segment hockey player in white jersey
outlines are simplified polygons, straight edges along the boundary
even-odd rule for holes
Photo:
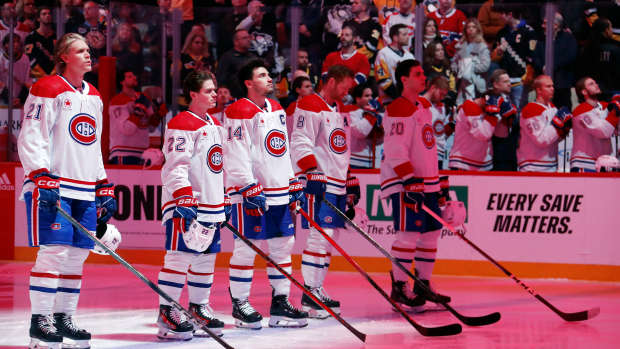
[[[63,36],[56,45],[54,57],[58,75],[42,78],[33,85],[24,107],[24,116],[18,142],[18,151],[26,177],[21,196],[26,202],[30,246],[39,248],[35,264],[31,270],[29,291],[31,304],[30,348],[39,348],[43,343],[52,348],[59,348],[64,339],[80,348],[90,348],[91,334],[77,326],[73,321],[80,293],[83,265],[94,243],[58,213],[56,206],[60,206],[94,234],[98,224],[105,224],[117,210],[113,184],[108,183],[103,164],[101,149],[102,117],[103,105],[99,92],[91,85],[83,80],[84,74],[92,69],[88,44],[82,36],[72,33]]]
[[[518,170],[526,172],[557,172],[558,145],[559,141],[565,138],[570,130],[572,117],[569,110],[564,107],[559,110],[551,103],[555,92],[551,76],[541,75],[534,80],[534,87],[536,94],[536,100],[527,104],[521,111],[520,126],[520,141],[517,150]]]
[[[384,121],[386,130],[383,159],[380,172],[382,197],[392,201],[394,227],[396,237],[392,247],[392,254],[408,270],[415,259],[415,273],[427,287],[422,286],[416,282],[412,291],[407,282],[408,276],[396,266],[391,267],[392,289],[390,297],[410,310],[417,311],[426,301],[439,302],[450,302],[450,297],[431,291],[429,282],[434,265],[441,225],[419,206],[423,204],[436,213],[441,215],[439,205],[446,200],[448,189],[447,176],[440,180],[438,168],[436,141],[434,135],[430,106],[425,99],[418,100],[418,95],[425,88],[425,76],[419,61],[407,60],[400,63],[395,70],[401,96],[387,106]]]
[[[163,187],[162,192],[162,211],[166,234],[166,253],[163,267],[159,274],[158,283],[160,288],[178,302],[187,278],[189,296],[189,311],[215,333],[220,336],[225,323],[215,318],[209,303],[210,290],[212,286],[216,255],[221,250],[220,235],[220,223],[225,220],[222,138],[223,131],[219,122],[206,111],[215,105],[216,91],[215,78],[211,73],[194,71],[187,76],[184,82],[184,89],[187,100],[191,100],[188,110],[177,115],[168,122],[165,134],[163,150],[166,160],[161,173]],[[192,339],[193,325],[161,296],[157,323],[159,330],[157,335],[160,339],[187,340]],[[207,336],[202,330],[196,329],[195,336]]]
[[[358,179],[349,174],[350,148],[349,142],[351,138],[352,122],[350,115],[344,108],[342,100],[355,83],[353,72],[345,66],[335,65],[328,70],[325,83],[321,91],[304,97],[299,101],[295,114],[294,132],[291,140],[292,158],[296,174],[306,180],[307,205],[302,206],[308,213],[332,238],[336,239],[344,227],[344,221],[321,200],[328,200],[342,211],[353,209],[359,200],[360,192]],[[340,303],[330,298],[324,290],[323,283],[329,266],[331,245],[316,229],[311,228],[302,257],[302,274],[307,288],[335,312],[339,313]],[[310,316],[316,318],[327,318],[329,314],[305,294],[302,298],[303,309],[309,311]],[[365,118],[361,118],[358,122],[363,122],[372,127]],[[308,229],[308,221],[302,220],[303,227]]]
[[[428,87],[424,94],[420,95],[419,99],[425,107],[430,109],[432,116],[432,122],[438,155],[438,163],[439,169],[443,169],[443,163],[447,156],[448,151],[447,146],[447,139],[451,136],[454,131],[454,123],[443,102],[449,90],[449,82],[444,76],[436,76],[428,82]]]
[[[573,146],[570,160],[571,172],[596,172],[596,160],[602,155],[612,155],[611,137],[618,126],[618,117],[620,113],[618,99],[614,99],[609,103],[597,100],[601,91],[595,80],[589,77],[584,77],[577,82],[575,86],[577,95],[582,103],[575,108],[573,112]]]
[[[294,176],[289,152],[285,111],[277,102],[267,97],[274,89],[273,82],[262,60],[252,60],[242,67],[239,73],[239,80],[247,96],[230,105],[225,111],[224,125],[225,131],[224,151],[226,176],[226,187],[233,204],[231,223],[245,236],[257,245],[266,239],[270,258],[288,272],[292,272],[291,253],[294,242],[294,227],[288,205],[303,199],[303,187]],[[262,315],[251,306],[249,298],[253,275],[255,252],[240,239],[235,239],[233,253],[230,261],[229,278],[235,326],[256,329],[262,328]],[[268,265],[267,272],[269,281],[273,290],[270,311],[269,327],[307,327],[307,313],[292,306],[289,301],[290,281],[275,268]]]

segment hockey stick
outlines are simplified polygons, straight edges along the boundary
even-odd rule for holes
[[[417,276],[413,274],[406,268],[393,256],[379,244],[354,222],[345,215],[345,214],[329,201],[323,200],[327,205],[347,222],[351,226],[386,257],[389,259],[411,278],[427,291],[431,291],[429,287],[420,280]],[[463,323],[469,326],[480,326],[492,324],[500,320],[501,315],[498,311],[484,316],[474,317],[462,315],[446,302],[439,302],[443,306],[451,313]]]
[[[150,288],[180,311],[198,327],[204,330],[211,337],[224,347],[230,349],[234,348],[223,340],[197,319],[187,310],[141,273],[114,251],[110,249],[98,239],[94,236],[81,224],[67,213],[67,212],[58,205],[57,209],[61,216],[68,220],[72,225],[93,241],[106,252],[140,279],[147,284]]]
[[[426,327],[421,325],[416,322],[395,302],[388,296],[385,292],[368,274],[358,263],[354,260],[328,235],[324,231],[299,205],[296,210],[341,254],[359,273],[363,275],[370,284],[396,309],[419,333],[425,336],[444,336],[453,335],[461,333],[462,329],[461,324],[453,324],[437,327]]]
[[[469,245],[486,258],[493,264],[522,287],[529,293],[566,321],[581,321],[593,318],[600,313],[600,308],[596,307],[589,310],[577,312],[569,313],[564,312],[555,307],[531,288],[500,264],[494,259],[462,234],[458,232],[449,224],[429,208],[422,204],[420,207],[454,234],[457,235]]]
[[[234,226],[227,222],[223,222],[222,225],[230,230],[236,237],[240,239],[266,261],[272,265],[289,280],[298,287],[317,304],[321,306],[325,310],[336,319],[359,339],[365,343],[367,335],[361,332],[356,329],[315,296],[303,285],[298,281],[295,278],[276,263],[266,254],[246,237],[241,234]]]

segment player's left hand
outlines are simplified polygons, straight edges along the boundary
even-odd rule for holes
[[[303,185],[298,179],[294,178],[289,180],[289,204],[292,209],[296,209],[297,204],[304,205],[306,201],[306,199]]]
[[[97,218],[97,224],[102,224],[107,223],[117,210],[117,202],[115,196],[114,187],[113,183],[104,182],[96,185],[96,195],[95,202],[96,200]]]
[[[346,199],[347,205],[351,207],[355,207],[359,202],[361,196],[361,192],[358,178],[354,176],[349,175],[346,181]]]

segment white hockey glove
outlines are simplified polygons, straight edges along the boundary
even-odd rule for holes
[[[462,225],[465,221],[467,213],[463,202],[457,201],[447,201],[445,207],[442,212],[442,218],[453,227],[457,227]]]
[[[161,150],[154,148],[148,148],[142,153],[141,157],[144,161],[143,169],[150,169],[154,167],[157,167],[162,165],[164,161],[164,156]]]
[[[116,250],[122,241],[121,234],[115,226],[111,224],[99,224],[97,227],[96,236],[103,244],[111,250],[114,251]],[[103,255],[108,255],[103,248],[96,244],[91,251],[98,254]]]
[[[193,220],[188,230],[183,233],[183,239],[187,247],[198,252],[204,252],[211,244],[213,240],[217,227],[216,223],[203,223],[206,225],[200,224],[197,220]]]

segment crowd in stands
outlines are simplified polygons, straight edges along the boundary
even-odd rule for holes
[[[181,110],[188,105],[173,89],[172,79],[178,76],[177,87],[193,70],[207,70],[216,74],[218,85],[218,106],[209,112],[218,119],[226,106],[244,94],[237,77],[238,69],[248,60],[259,57],[265,60],[276,85],[275,95],[289,114],[293,113],[297,99],[321,88],[321,78],[333,64],[345,65],[354,71],[357,85],[350,93],[351,112],[373,120],[374,128],[363,140],[352,140],[355,168],[377,168],[381,158],[383,135],[381,120],[384,109],[398,93],[394,70],[398,63],[407,59],[421,60],[431,93],[427,96],[436,109],[434,119],[435,136],[442,141],[440,164],[442,169],[564,171],[557,162],[557,143],[548,160],[555,166],[525,166],[518,158],[520,143],[530,141],[522,127],[533,127],[523,116],[532,117],[528,103],[549,103],[556,110],[569,110],[570,116],[557,117],[563,122],[552,142],[561,143],[567,153],[578,140],[576,121],[587,102],[611,115],[614,103],[606,104],[620,92],[620,0],[602,1],[583,0],[555,1],[557,8],[553,23],[553,72],[549,75],[552,91],[543,91],[549,80],[540,78],[546,70],[545,42],[546,23],[543,2],[502,0],[473,1],[443,0],[423,0],[425,16],[420,37],[416,37],[416,1],[410,0],[154,0],[148,5],[131,2],[63,0],[59,4],[51,0],[4,1],[0,15],[0,37],[3,53],[0,59],[0,102],[20,108],[33,81],[54,73],[53,48],[58,29],[83,35],[90,46],[94,69],[85,78],[97,87],[99,57],[109,54],[116,57],[118,89],[117,105],[126,105],[127,115],[110,123],[132,138],[132,129],[143,138],[164,118],[168,107],[175,103]],[[487,159],[460,166],[452,151],[461,130],[459,113],[471,116],[474,108],[460,108],[469,100],[486,114],[489,97],[500,109],[505,101],[516,107],[516,115],[496,121],[485,142],[489,142]],[[113,163],[142,163],[140,154],[153,143],[142,141],[111,153]],[[609,115],[610,130],[598,134],[597,142],[605,138],[610,145],[600,148],[604,154],[617,156],[618,120]],[[13,26],[13,76],[8,74],[11,22]],[[180,33],[175,33],[173,14],[177,9],[181,15]],[[173,54],[173,37],[180,34],[180,55]],[[416,40],[422,40],[423,56],[415,57]],[[554,111],[541,125],[549,126],[556,115]],[[13,93],[8,93],[8,78],[13,78]],[[570,168],[577,168],[578,159],[572,157]],[[63,25],[57,27],[58,13],[62,15]],[[292,45],[293,35],[298,33],[298,45]],[[291,56],[291,46],[300,48]],[[593,81],[601,93],[594,93]],[[502,100],[494,100],[494,93],[499,94]]]

